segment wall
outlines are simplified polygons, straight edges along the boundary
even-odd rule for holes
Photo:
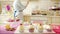
[[[27,7],[24,11],[25,11],[24,14],[26,12],[31,13],[31,11],[36,9],[36,7],[40,7],[37,9],[44,10],[48,10],[49,8],[50,7],[54,4],[49,0],[41,0],[39,1],[35,1],[37,2],[31,1]]]
[[[33,2],[33,1],[29,3],[28,7],[24,10],[23,9],[24,13],[24,16],[26,14],[30,14],[31,16],[31,12],[34,10],[39,9],[42,11],[42,10],[45,11],[49,10],[50,7],[55,5],[54,2],[53,2],[49,0],[39,0],[41,1]],[[44,19],[45,21],[45,18],[48,20],[48,23],[60,23],[59,19],[60,21],[60,16],[57,17],[56,15],[55,17],[53,16],[49,17],[44,17],[41,18],[40,16],[41,20]],[[34,17],[34,19],[35,19],[35,18]],[[38,17],[38,19],[39,19],[39,18]]]

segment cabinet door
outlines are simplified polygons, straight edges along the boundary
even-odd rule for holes
[[[52,19],[52,23],[60,24],[60,17],[53,17]]]
[[[52,22],[52,17],[47,17],[48,19],[47,24],[51,24]]]

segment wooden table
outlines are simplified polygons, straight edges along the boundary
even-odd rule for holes
[[[53,31],[51,32],[43,32],[43,34],[57,34]]]
[[[57,34],[54,32],[47,32],[39,33],[41,32],[37,33],[18,33],[21,34]]]
[[[53,31],[51,32],[46,31],[42,32],[32,32],[34,33],[26,32],[19,32],[19,25],[17,29],[15,32],[15,34],[57,34]]]

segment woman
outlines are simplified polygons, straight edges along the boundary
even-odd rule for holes
[[[22,0],[14,0],[13,7],[14,8],[14,23],[12,23],[12,26],[15,27],[17,26],[17,24],[20,24],[22,22],[22,18],[23,18],[23,11],[28,5],[29,4],[29,0],[23,0],[24,2],[21,2]],[[19,21],[20,20],[20,22],[19,23],[16,23],[16,21]],[[25,2],[25,5],[23,4]],[[16,26],[13,26],[13,25],[16,25]],[[25,1],[26,1],[26,2]]]

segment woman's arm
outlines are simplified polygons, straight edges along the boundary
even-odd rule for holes
[[[28,0],[26,6],[27,7],[30,1],[31,0]]]
[[[27,7],[30,1],[31,0],[28,0],[26,4],[24,9]]]

